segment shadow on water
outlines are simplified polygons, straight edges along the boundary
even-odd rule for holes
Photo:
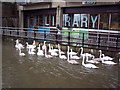
[[[118,64],[113,66],[111,65],[98,64],[99,69],[90,69],[86,68],[81,65],[82,59],[81,59],[77,61],[81,64],[79,65],[73,65],[69,64],[66,60],[62,60],[57,57],[55,57],[51,59],[47,59],[47,58],[35,55],[29,55],[26,49],[23,50],[23,52],[27,55],[24,57],[20,57],[17,50],[14,47],[14,43],[13,41],[3,40],[2,47],[2,51],[3,55],[2,56],[2,60],[3,78],[3,87],[7,88],[76,88],[117,88],[118,86]],[[94,54],[95,52],[97,57],[98,56],[97,52],[99,51],[95,50],[94,49]],[[104,52],[105,54],[110,55],[114,53],[109,54]],[[118,57],[114,60],[117,62]],[[116,53],[113,54],[117,55]]]

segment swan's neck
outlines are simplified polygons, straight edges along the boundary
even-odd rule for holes
[[[69,47],[68,45],[67,57],[68,57],[67,60],[68,62],[69,60]]]
[[[100,56],[99,56],[101,59],[102,52],[100,50]]]
[[[19,49],[19,53],[21,53],[21,49]]]
[[[45,46],[45,41],[44,44]]]
[[[47,49],[45,47],[45,57],[47,54]]]
[[[83,48],[81,48],[81,56],[83,53]]]
[[[86,60],[88,63],[88,56],[86,56]]]
[[[70,58],[72,58],[72,54],[70,54]]]
[[[61,56],[61,52],[60,51],[61,51],[59,47],[59,56],[60,58]]]
[[[83,56],[82,64],[84,67],[85,63],[84,62],[85,56]]]

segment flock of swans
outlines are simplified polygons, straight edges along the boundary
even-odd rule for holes
[[[99,50],[100,55],[99,53],[99,58],[95,58],[95,56],[89,53],[83,53],[83,47],[79,48],[81,49],[80,57],[76,55],[79,53],[77,53],[72,51],[68,45],[67,48],[67,55],[66,57],[65,52],[61,51],[60,45],[58,44],[57,46],[59,47],[56,49],[54,49],[53,46],[52,47],[49,43],[48,45],[49,49],[47,51],[46,41],[44,41],[44,43],[41,49],[40,43],[39,46],[37,48],[38,50],[37,51],[37,55],[40,56],[45,56],[46,58],[50,58],[57,57],[57,55],[60,59],[64,59],[67,60],[68,63],[77,65],[80,63],[75,60],[79,60],[80,58],[84,59],[82,60],[82,64],[84,67],[91,68],[100,68],[93,64],[99,64],[100,62],[104,64],[108,64],[111,65],[118,64],[116,63],[111,60],[115,59],[108,56],[105,56],[104,53],[103,55],[101,50]],[[26,48],[28,52],[28,54],[34,55],[35,54],[36,54],[34,51],[36,51],[35,49],[36,47],[35,42],[34,40],[33,44],[30,45],[30,43],[29,45],[27,41],[26,44]],[[21,42],[20,44],[18,38],[16,41],[15,47],[18,51],[19,49],[19,55],[21,56],[25,56],[25,53],[22,53],[21,50],[25,48],[23,44],[22,46]],[[91,58],[91,60],[88,59]],[[86,64],[85,62],[86,60]]]

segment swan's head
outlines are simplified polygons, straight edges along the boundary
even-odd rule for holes
[[[83,47],[79,48],[82,49],[83,49]]]
[[[28,42],[25,43],[28,45]]]
[[[99,52],[102,52],[100,49]]]
[[[70,47],[68,46],[67,46],[68,48]]]

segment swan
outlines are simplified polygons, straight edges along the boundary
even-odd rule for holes
[[[53,45],[52,47],[52,51],[56,52],[60,51],[57,49],[53,49]]]
[[[33,42],[33,45],[37,46],[35,44],[35,39]]]
[[[80,59],[80,57],[76,56],[72,56],[72,54],[70,54],[70,59]]]
[[[108,56],[106,56],[103,54],[102,53],[103,57],[102,59],[107,60],[112,60],[115,59]]]
[[[52,51],[50,44],[47,45],[49,45],[49,49],[48,52],[51,53]]]
[[[52,49],[54,48],[52,47],[51,55],[54,56],[58,56],[58,53],[57,55],[56,50]]]
[[[21,47],[19,50],[19,55],[22,56],[26,56],[24,55],[26,54],[21,52]]]
[[[58,56],[58,53],[57,55],[56,50],[53,49],[53,46],[51,50],[50,44],[49,43],[49,48],[48,52],[53,56]]]
[[[93,57],[93,55],[88,53],[85,53],[83,54],[83,47],[81,47],[81,51],[80,56],[83,56],[84,55],[89,57]]]
[[[44,45],[42,46],[42,50],[45,50],[46,48],[46,44],[45,46],[46,41],[44,41]]]
[[[19,40],[17,38],[15,47],[18,51],[19,48],[24,49],[24,44],[23,46],[20,42],[19,44]]]
[[[48,58],[52,58],[52,56],[51,55],[47,55],[47,48],[45,48],[45,57]]]
[[[28,53],[32,55],[36,54],[32,51],[31,52],[31,48],[29,48]]]
[[[93,59],[95,58],[94,55],[92,60],[88,60],[88,56],[86,56],[87,60],[86,58],[86,62],[96,64],[101,63]]]
[[[82,64],[83,66],[89,68],[100,68],[98,67],[93,64],[85,64],[84,61],[86,55],[84,54],[83,53],[83,57]]]
[[[71,50],[70,54],[70,58],[73,59],[80,59],[80,57],[76,56],[72,56],[78,53],[72,51],[72,49],[69,50]]]
[[[26,48],[28,49],[31,49],[32,52],[36,50],[34,48],[37,46],[35,45],[29,45],[27,41],[26,44],[27,44]]]
[[[68,58],[64,55],[61,55],[61,49],[59,47],[59,58],[62,59],[66,59]]]
[[[65,52],[61,51],[60,46],[58,43],[58,51],[60,48],[60,53],[63,54],[65,54]]]
[[[44,56],[43,52],[44,51],[40,49],[40,43],[39,45],[37,55]]]
[[[101,58],[102,60],[103,65],[104,64],[113,65],[118,64],[112,61],[103,61],[105,60]]]
[[[69,47],[68,45],[67,58],[68,56],[67,61],[68,63],[78,65],[80,63],[74,60],[69,60]]]
[[[75,55],[78,53],[72,51],[72,48],[71,50],[70,48],[71,52],[68,54]]]

